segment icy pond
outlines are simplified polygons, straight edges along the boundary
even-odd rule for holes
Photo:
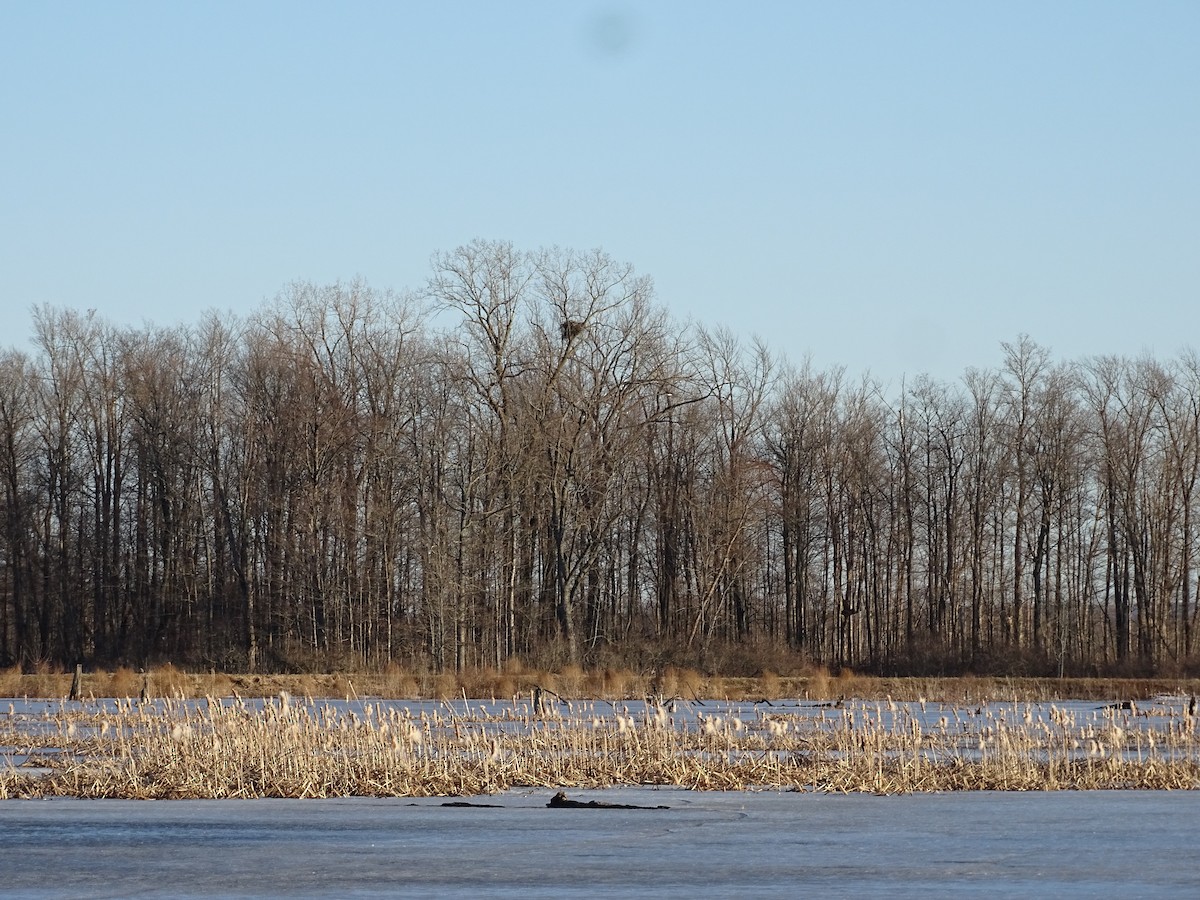
[[[0,802],[0,897],[591,897],[962,897],[1196,897],[1200,796],[1190,792],[954,793],[890,797],[782,792],[696,793],[674,789],[625,788],[598,792],[572,792],[573,799],[668,807],[664,809],[548,809],[551,791],[522,791],[471,800],[496,807],[447,807],[438,799],[187,801],[10,800]]]

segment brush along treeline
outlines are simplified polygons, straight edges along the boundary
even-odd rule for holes
[[[71,796],[90,798],[213,798],[477,795],[512,789],[663,785],[706,790],[761,788],[888,793],[955,790],[1194,789],[1200,786],[1200,743],[1191,709],[1185,701],[1141,711],[1135,703],[1089,711],[1042,704],[1014,703],[973,709],[880,701],[798,706],[556,702],[546,714],[523,702],[408,705],[369,701],[352,704],[297,701],[285,694],[262,703],[228,700],[56,704],[35,715],[12,709],[0,721],[0,744],[14,749],[0,772],[0,797]]]
[[[435,673],[406,670],[394,665],[380,671],[313,674],[247,674],[185,671],[168,664],[138,673],[128,668],[84,672],[79,682],[79,698],[161,697],[198,699],[220,696],[264,697],[286,692],[294,696],[350,699],[365,696],[393,699],[514,698],[539,688],[565,697],[613,700],[638,700],[651,697],[682,699],[767,700],[798,698],[840,698],[916,700],[920,697],[968,704],[1002,700],[1111,699],[1141,700],[1167,694],[1200,695],[1200,679],[1162,678],[1021,678],[984,676],[883,678],[842,669],[836,675],[821,666],[807,666],[801,674],[779,675],[767,670],[754,677],[709,676],[694,669],[668,666],[652,673],[611,668],[585,669],[570,665],[555,671],[527,668],[514,659],[501,668],[483,667]],[[24,674],[19,667],[0,669],[0,697],[66,699],[74,685],[74,675],[58,670]]]

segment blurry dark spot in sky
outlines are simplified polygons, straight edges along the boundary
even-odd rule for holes
[[[588,50],[601,59],[614,60],[626,56],[630,51],[634,42],[636,27],[631,14],[625,11],[609,8],[597,10],[590,15],[584,26],[584,40]]]

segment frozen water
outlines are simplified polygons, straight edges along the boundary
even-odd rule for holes
[[[1200,832],[1200,801],[1194,793],[1143,792],[967,793],[880,797],[768,792],[696,793],[671,789],[624,788],[601,792],[569,792],[573,798],[669,807],[661,810],[547,810],[551,789],[472,799],[498,808],[444,807],[440,799],[356,799],[313,801],[0,801],[0,897],[478,897],[675,897],[718,896],[793,897],[1105,896],[1196,897],[1194,835]],[[988,714],[1047,720],[1053,707],[1089,722],[1120,718],[1123,727],[1145,729],[1182,715],[1185,698],[1160,698],[1135,714],[1096,703],[994,704],[973,711],[953,706],[848,701],[836,707],[810,702],[681,704],[670,714],[694,729],[701,715],[738,716],[751,723],[768,714],[802,717],[811,728],[866,714],[886,722],[898,712],[932,728],[946,716],[953,727],[976,732]],[[11,725],[43,754],[54,753],[60,702],[4,701]],[[504,709],[494,702],[442,704],[406,702],[396,704],[413,711],[469,718],[473,708]],[[591,706],[599,715],[648,715],[644,703]],[[362,713],[368,701],[317,703],[331,714]],[[0,748],[0,764],[21,765],[27,753],[15,745]],[[519,728],[516,718],[500,718],[487,727]]]
[[[445,808],[440,799],[356,799],[313,801],[87,801],[67,799],[0,802],[0,897],[573,897],[817,896],[822,897],[1179,897],[1196,895],[1194,836],[1200,832],[1200,803],[1194,794],[1157,792],[959,793],[889,797],[768,792],[711,793],[630,788],[596,792],[569,792],[573,799],[667,806],[667,810],[558,810],[545,808],[552,791],[525,791],[471,800],[500,808]]]

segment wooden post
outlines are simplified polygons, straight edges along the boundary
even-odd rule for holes
[[[82,664],[77,663],[71,685],[68,700],[75,701],[79,700],[81,696],[82,678],[83,677]]]

